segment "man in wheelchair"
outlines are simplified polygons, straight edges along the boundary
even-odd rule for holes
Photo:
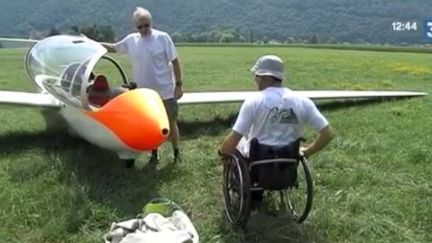
[[[246,161],[252,162],[258,160],[287,157],[297,159],[300,153],[307,158],[324,148],[332,139],[333,133],[328,121],[319,111],[313,102],[308,98],[299,95],[289,89],[282,86],[282,82],[284,78],[284,66],[283,62],[279,57],[272,55],[265,55],[258,59],[255,64],[251,69],[257,86],[260,93],[254,97],[245,100],[241,107],[236,121],[232,129],[223,141],[218,150],[218,153],[222,161],[227,161],[230,155],[236,155],[244,157]],[[300,139],[303,135],[303,130],[304,126],[310,126],[318,133],[312,143],[304,147],[300,147]],[[262,192],[252,193],[252,199],[258,201],[262,199]],[[281,178],[273,177],[271,173],[266,175],[268,181]],[[250,179],[254,183],[254,177]]]

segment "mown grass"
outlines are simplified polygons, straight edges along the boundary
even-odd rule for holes
[[[380,45],[376,45],[372,44],[366,45],[356,44],[358,45],[348,44],[318,44],[298,43],[276,44],[269,44],[247,43],[176,43],[177,46],[186,47],[184,46],[193,47],[235,47],[258,48],[262,47],[265,48],[273,48],[271,47],[279,48],[283,47],[294,48],[307,48],[345,50],[377,51],[382,52],[401,52],[424,53],[431,53],[432,51],[429,44],[416,46],[400,46]]]
[[[308,218],[301,226],[291,222],[286,218],[259,214],[251,218],[246,232],[233,231],[226,223],[222,215],[221,169],[214,151],[234,121],[239,104],[182,106],[180,113],[181,123],[183,162],[177,165],[171,163],[171,149],[169,144],[162,146],[162,161],[155,172],[146,166],[147,155],[141,155],[135,170],[124,170],[113,153],[97,148],[78,138],[71,137],[64,130],[47,130],[42,112],[38,109],[0,106],[0,240],[7,242],[100,242],[112,222],[136,216],[148,200],[160,196],[172,199],[182,205],[191,216],[203,242],[432,242],[432,169],[430,165],[432,141],[431,113],[432,99],[428,96],[423,98],[365,102],[322,102],[318,105],[335,129],[337,136],[327,149],[312,159],[311,165],[315,182],[314,205]],[[256,58],[264,54],[278,54],[286,61],[287,85],[295,89],[356,89],[419,90],[431,92],[432,55],[428,54],[394,52],[379,52],[293,48],[179,47],[184,73],[185,91],[210,90],[251,90],[255,88],[248,70]],[[23,50],[0,49],[0,89],[32,91],[23,67]],[[125,57],[116,56],[128,70],[129,66]],[[314,134],[308,130],[305,137],[310,141]]]

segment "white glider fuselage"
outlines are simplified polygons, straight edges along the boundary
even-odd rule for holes
[[[137,157],[141,151],[136,150],[128,146],[120,139],[108,128],[96,120],[87,115],[77,108],[65,105],[60,108],[59,112],[73,132],[83,138],[87,141],[95,145],[108,150],[113,151],[117,153],[120,159],[133,159]]]
[[[93,73],[94,66],[102,57],[112,62],[126,85],[127,81],[123,71],[115,60],[105,56],[106,50],[100,44],[85,37],[77,36],[53,36],[40,41],[29,50],[26,57],[26,69],[31,79],[39,92],[38,94],[21,93],[17,96],[17,92],[9,92],[9,103],[17,103],[17,97],[26,101],[21,104],[27,105],[33,102],[40,106],[48,106],[57,108],[67,124],[74,132],[89,142],[106,149],[116,152],[121,159],[134,159],[138,153],[156,148],[166,140],[169,134],[169,125],[166,113],[161,99],[155,91],[148,89],[138,89],[132,90],[124,89],[119,93],[113,95],[113,89],[104,75]]]

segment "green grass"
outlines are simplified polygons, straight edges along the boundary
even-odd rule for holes
[[[186,46],[193,47],[238,47],[261,48],[259,47],[268,48],[274,47],[277,48],[283,47],[294,48],[310,48],[325,49],[348,50],[377,51],[382,52],[401,52],[424,53],[431,53],[432,51],[429,44],[417,46],[400,46],[378,45],[368,44],[370,45],[340,44],[317,44],[299,43],[277,44],[270,44],[236,43],[194,43],[182,42],[180,43],[176,43],[177,46],[186,47]]]
[[[80,139],[71,137],[63,130],[46,130],[44,117],[39,109],[0,106],[0,240],[7,242],[101,242],[103,234],[109,229],[111,222],[134,217],[150,199],[160,196],[170,198],[183,206],[190,215],[203,242],[432,242],[432,169],[430,165],[432,141],[431,95],[423,98],[400,100],[350,103],[344,102],[318,104],[333,126],[337,135],[328,148],[312,159],[311,165],[315,182],[314,204],[310,215],[302,225],[296,225],[285,218],[260,215],[251,218],[248,232],[235,232],[227,225],[222,215],[222,169],[217,160],[216,149],[234,121],[239,104],[182,106],[180,110],[183,162],[175,166],[171,162],[171,149],[168,143],[162,147],[162,160],[155,173],[146,167],[146,154],[139,158],[137,170],[123,169],[115,154],[95,147]],[[212,90],[251,90],[255,88],[248,70],[257,57],[264,54],[278,54],[285,60],[287,72],[286,85],[295,89],[353,89],[418,90],[432,92],[432,55],[415,53],[271,47],[252,48],[224,47],[195,47],[181,46],[179,50],[183,67],[185,91]],[[33,90],[23,67],[24,50],[0,49],[0,90]],[[119,57],[120,62],[129,70],[127,58]],[[310,141],[314,134],[308,130],[305,137]]]

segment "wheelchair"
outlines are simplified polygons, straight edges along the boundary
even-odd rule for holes
[[[307,159],[299,152],[300,143],[304,139],[299,139],[293,143],[285,146],[278,146],[278,147],[259,144],[258,140],[252,139],[250,145],[250,155],[248,160],[238,151],[230,155],[227,162],[224,166],[223,175],[224,210],[227,218],[230,224],[235,227],[244,227],[246,224],[256,200],[261,201],[266,197],[272,199],[273,203],[277,210],[286,213],[292,214],[292,218],[299,223],[303,222],[307,217],[312,206],[313,194],[313,182]]]

